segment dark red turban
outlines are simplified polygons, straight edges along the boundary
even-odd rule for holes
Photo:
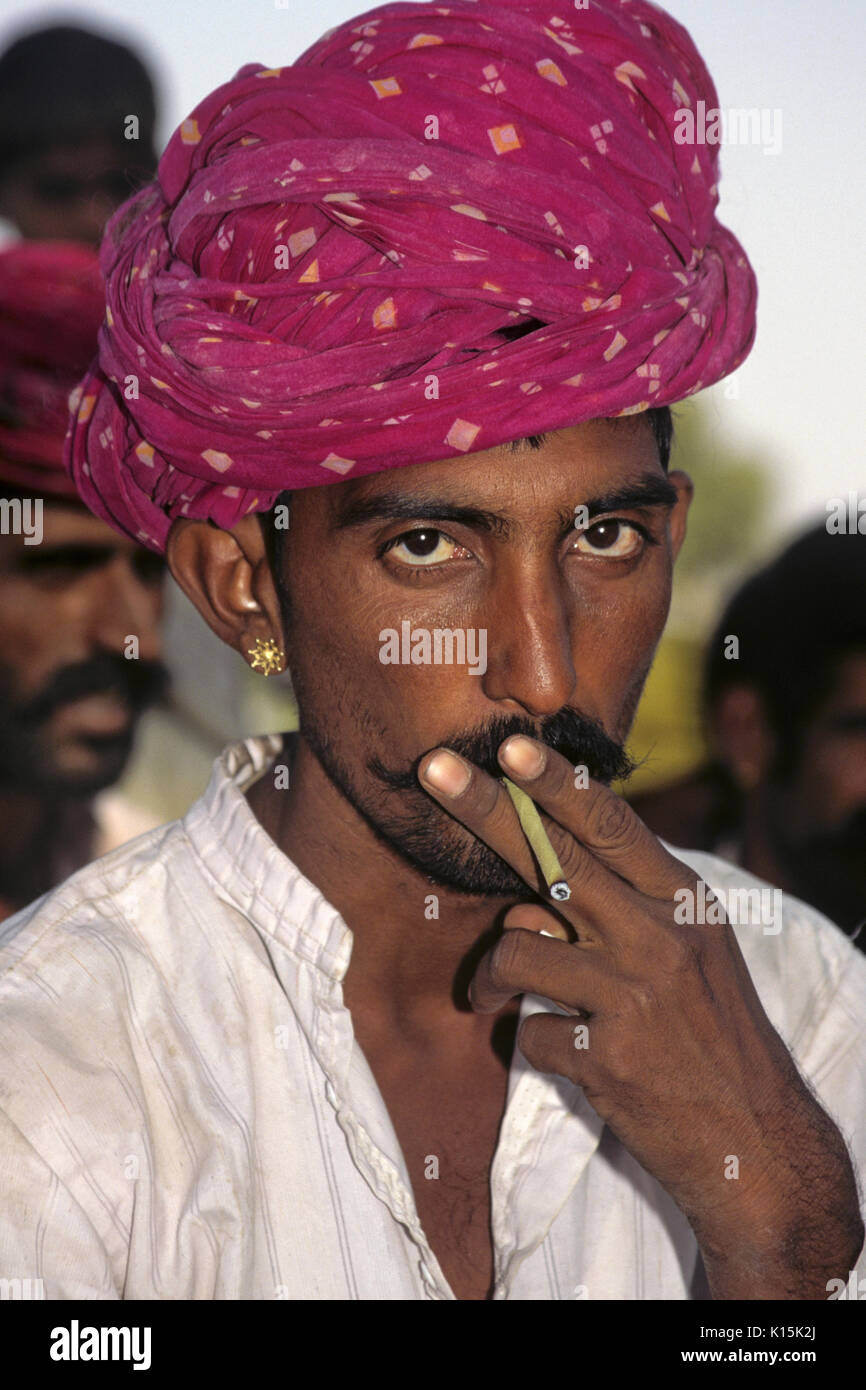
[[[272,505],[279,492],[477,451],[529,434],[672,403],[720,379],[741,363],[754,340],[756,285],[741,245],[716,219],[718,147],[676,143],[676,111],[718,101],[705,66],[684,28],[645,0],[593,0],[585,10],[551,0],[453,0],[444,6],[390,3],[330,31],[289,68],[246,67],[203,101],[174,134],[160,162],[157,181],[128,202],[110,222],[101,253],[109,307],[98,362],[77,396],[67,462],[88,505],[131,537],[160,550],[174,517],[209,518],[223,527]],[[502,332],[533,320],[542,325],[512,341]]]
[[[104,290],[96,252],[78,244],[57,242],[18,242],[0,251],[0,481],[35,493],[76,497],[76,488],[63,466],[63,443],[69,422],[69,393],[91,365],[96,349],[98,328],[105,311]]]

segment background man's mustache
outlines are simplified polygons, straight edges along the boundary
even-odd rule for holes
[[[163,663],[128,659],[112,653],[104,653],[86,662],[64,667],[56,672],[42,691],[18,711],[21,721],[30,724],[41,723],[64,705],[84,696],[112,691],[128,702],[134,713],[162,698],[168,690],[170,676]]]
[[[528,718],[504,716],[493,721],[482,730],[441,740],[441,744],[460,754],[494,778],[504,775],[497,758],[497,750],[506,738],[520,734],[540,740],[575,766],[586,765],[590,776],[605,783],[630,777],[637,765],[625,751],[624,747],[609,736],[599,722],[570,710],[563,710],[538,724]],[[369,770],[393,790],[418,790],[417,770],[426,749],[406,771],[390,770],[375,756],[368,764]]]
[[[799,856],[819,856],[822,861],[834,858],[849,858],[858,861],[866,875],[866,804],[852,812],[845,820],[835,827],[814,832],[803,837],[794,847]]]

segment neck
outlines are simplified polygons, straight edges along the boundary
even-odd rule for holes
[[[510,899],[470,897],[436,885],[377,837],[362,816],[329,779],[301,735],[286,741],[285,754],[293,753],[288,788],[279,791],[268,774],[252,786],[247,798],[256,816],[277,845],[338,911],[354,935],[351,966],[344,983],[344,997],[354,1013],[367,1011],[385,1031],[397,1028],[402,1036],[439,1034],[444,1015],[458,1031],[489,1033],[491,1020],[470,1012],[466,992],[477,961],[497,937],[496,923]]]

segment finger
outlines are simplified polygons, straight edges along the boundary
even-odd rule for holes
[[[526,993],[538,995],[567,1008],[592,1013],[605,1004],[610,994],[608,979],[594,948],[580,946],[542,937],[536,932],[515,928],[504,932],[497,944],[483,956],[470,983],[469,1000],[474,1011],[480,1013],[496,1013],[514,997]]]
[[[564,1076],[577,1085],[584,1085],[590,1072],[595,1031],[592,1019],[577,1021],[573,1018],[538,1011],[525,1019],[518,1032],[517,1044],[521,1053],[534,1068],[543,1073]]]
[[[457,820],[493,850],[520,875],[531,889],[542,897],[547,897],[548,889],[522,828],[512,800],[502,783],[447,748],[438,748],[423,757],[418,769],[418,777],[425,789]]]
[[[503,928],[508,929],[519,928],[536,932],[541,935],[548,936],[571,943],[575,940],[575,935],[555,913],[538,904],[522,903],[508,910],[503,920]]]
[[[574,769],[565,758],[539,741],[516,734],[505,741],[499,750],[499,760],[509,777],[533,798],[546,813],[579,841],[596,859],[615,872],[637,890],[659,898],[669,898],[679,888],[692,883],[695,878],[693,871],[668,852],[627,803],[601,782],[589,778],[587,786],[575,786]]]
[[[419,780],[444,808],[513,867],[540,896],[547,896],[548,889],[531,853],[511,798],[501,783],[450,750],[439,747],[423,758],[418,769]],[[568,836],[566,859],[560,863],[570,887],[574,876],[581,875],[585,900],[598,902],[609,897],[611,888],[619,883],[593,856],[576,842],[573,836]],[[561,903],[559,910],[571,920],[570,903]]]

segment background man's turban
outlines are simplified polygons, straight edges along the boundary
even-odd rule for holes
[[[532,433],[672,403],[723,377],[741,363],[754,340],[755,276],[737,240],[715,220],[718,147],[675,142],[677,109],[718,102],[711,77],[684,28],[645,0],[592,0],[586,10],[548,0],[451,0],[446,6],[390,3],[330,31],[289,68],[248,66],[202,102],[173,135],[159,164],[158,178],[114,214],[101,251],[108,305],[98,364],[75,395],[67,462],[89,507],[153,549],[163,548],[173,517],[209,518],[228,529],[245,513],[268,509],[280,492],[479,450]],[[520,338],[502,333],[533,320],[541,324]]]
[[[99,326],[104,316],[105,296],[96,252],[78,244],[55,242],[38,243],[18,242],[0,251],[0,482],[35,493],[74,497],[77,489],[63,466],[63,444],[69,421],[69,393],[93,361]]]

